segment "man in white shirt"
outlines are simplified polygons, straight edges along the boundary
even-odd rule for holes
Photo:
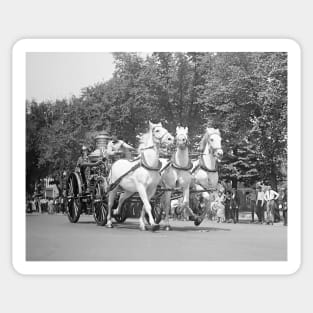
[[[256,199],[256,213],[258,218],[258,222],[260,223],[264,223],[264,193],[262,185],[257,185],[257,191],[256,189],[257,194]]]
[[[266,222],[267,224],[271,223],[273,226],[274,220],[274,214],[275,204],[275,200],[277,200],[279,196],[279,194],[273,190],[271,186],[268,186],[267,190],[265,191],[264,198],[265,202],[266,200],[267,211],[267,215]]]
[[[113,162],[117,159],[117,155],[122,153],[122,157],[130,158],[130,151],[135,151],[135,148],[134,148],[126,143],[122,140],[119,140],[117,136],[113,134],[112,139],[108,144],[107,149],[107,153]]]

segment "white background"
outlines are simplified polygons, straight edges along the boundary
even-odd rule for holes
[[[310,136],[312,132],[311,85],[313,46],[311,33],[312,25],[312,9],[307,1],[228,1],[152,1],[115,1],[111,3],[107,1],[14,1],[8,2],[2,1],[0,7],[0,70],[0,90],[1,176],[0,180],[2,212],[0,222],[0,263],[1,311],[8,312],[54,312],[59,311],[84,312],[112,310],[119,312],[128,311],[186,311],[250,312],[279,311],[292,312],[303,307],[305,311],[311,311],[313,261],[312,244],[312,213],[309,206],[309,185],[312,172],[312,141]],[[157,277],[55,276],[21,276],[15,273],[11,265],[11,211],[10,207],[11,137],[10,125],[11,81],[11,47],[16,40],[27,37],[40,38],[131,38],[191,37],[204,38],[294,38],[302,45],[303,76],[302,120],[303,136],[302,157],[303,163],[302,206],[302,233],[303,239],[302,266],[296,274],[284,277],[268,276],[259,277],[255,276]],[[18,185],[13,196],[18,197]],[[21,180],[26,175],[21,172]],[[300,210],[300,206],[291,209]]]

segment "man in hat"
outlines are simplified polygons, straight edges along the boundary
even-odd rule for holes
[[[94,166],[98,164],[96,163],[90,162],[88,155],[88,150],[86,146],[82,146],[81,153],[81,155],[78,160],[77,163],[75,171],[80,172],[81,176],[82,176],[83,182],[86,188],[86,193],[89,193],[90,191],[90,184],[89,186],[90,180],[90,166]]]
[[[124,157],[129,158],[130,158],[130,151],[135,151],[135,148],[134,148],[126,143],[122,140],[119,140],[117,136],[113,134],[112,139],[108,144],[107,149],[107,153],[113,160],[115,159],[114,156],[116,156],[118,154],[122,154]]]
[[[256,186],[256,212],[258,219],[258,223],[264,223],[264,187],[261,183],[257,183]]]
[[[231,192],[230,205],[230,218],[229,222],[238,223],[239,221],[239,213],[240,201],[240,197],[239,192],[237,188],[233,188]]]
[[[267,224],[271,223],[273,226],[274,220],[274,214],[275,204],[275,200],[277,200],[279,196],[279,194],[273,190],[271,185],[269,185],[266,190],[264,196],[264,200],[266,201],[267,215],[266,222]]]
[[[86,146],[83,145],[81,149],[81,154],[77,162],[76,169],[78,172],[79,170],[82,165],[82,164],[90,162],[89,161],[88,154],[88,150]]]

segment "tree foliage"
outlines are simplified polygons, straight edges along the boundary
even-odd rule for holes
[[[109,81],[84,88],[80,96],[65,100],[38,103],[27,101],[27,139],[26,143],[27,175],[27,185],[30,189],[33,182],[40,177],[74,167],[82,144],[92,147],[95,134],[103,130],[116,134],[132,144],[136,144],[136,135],[146,130],[148,120],[161,121],[173,133],[177,125],[188,126],[192,144],[195,148],[206,126],[218,127],[222,134],[225,156],[221,168],[221,176],[225,178],[235,178],[252,185],[257,179],[266,179],[275,184],[286,174],[284,169],[287,157],[287,53],[237,53],[155,52],[144,58],[139,53],[114,53],[115,69],[113,76]]]

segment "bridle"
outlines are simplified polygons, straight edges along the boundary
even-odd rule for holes
[[[177,143],[179,139],[182,139],[182,137],[186,139],[186,141],[184,145],[185,146],[187,147],[190,143],[190,142],[187,135],[183,134],[178,134],[180,135],[177,135],[175,139]],[[175,145],[178,146],[178,144]]]
[[[199,163],[192,171],[193,174],[198,168],[200,168],[206,172],[213,173],[218,172],[217,163],[218,165],[217,161],[216,164],[215,169],[209,169],[205,164],[203,157],[205,155],[213,154],[214,157],[215,156],[215,152],[220,149],[221,149],[221,147],[215,148],[212,147],[210,143],[210,139],[212,135],[217,134],[215,135],[219,135],[219,134],[214,132],[214,133],[211,134],[207,136],[207,140],[206,144],[209,144],[209,153],[202,153],[200,154]]]
[[[156,167],[152,167],[147,164],[143,150],[155,149],[155,145],[152,145],[141,149],[140,160],[140,166],[142,166],[147,169],[153,171],[158,171],[161,169],[162,165],[161,161],[159,160],[158,164]],[[169,135],[169,133],[164,127],[163,129],[165,130],[163,134],[161,136],[157,136],[154,131],[156,127],[160,127],[161,126],[156,126],[152,128],[153,143],[154,142],[155,144],[155,139],[159,142],[157,143],[161,145],[163,138],[167,135]]]
[[[208,136],[207,144],[209,144],[209,153],[213,154],[216,157],[215,155],[216,151],[221,149],[221,147],[214,148],[210,143],[210,140],[211,136],[216,135],[220,136],[216,133],[213,133]],[[203,153],[202,153],[201,155],[207,155]]]
[[[161,144],[163,139],[166,135],[169,135],[169,132],[164,128],[163,128],[165,131],[163,135],[159,136],[160,137],[156,136],[154,132],[155,128],[160,127],[162,126],[156,126],[152,128],[152,132],[153,140],[154,143]],[[146,147],[140,148],[141,151],[146,150],[153,149],[156,147],[153,145],[151,145]],[[157,141],[159,142],[156,142]]]
[[[159,136],[156,135],[154,131],[157,127],[161,127],[162,126],[156,126],[152,128],[152,131],[153,141],[155,141],[155,138],[158,142],[158,144],[161,144],[163,140],[163,138],[167,135],[169,135],[169,133],[166,129],[162,127],[162,130],[163,129],[165,130],[163,134]]]

